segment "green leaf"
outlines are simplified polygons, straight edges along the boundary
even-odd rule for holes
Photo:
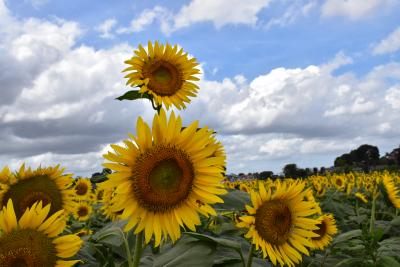
[[[351,258],[349,259],[345,259],[336,264],[335,267],[341,267],[360,266],[364,266],[359,264],[363,264],[364,260],[365,259],[357,258]]]
[[[381,257],[380,257],[378,262],[378,266],[383,267],[400,267],[400,263],[394,258],[389,256],[383,256]]]
[[[140,93],[139,90],[132,90],[125,93],[125,94],[121,96],[116,98],[116,99],[121,101],[124,100],[130,100],[143,99],[143,98],[147,99],[152,100],[152,96],[150,94],[146,93]]]
[[[392,226],[400,226],[400,216],[398,216],[394,218],[390,223]]]
[[[197,239],[201,240],[215,243],[221,245],[225,247],[231,248],[237,251],[240,251],[241,249],[240,243],[237,242],[232,240],[223,238],[215,237],[210,236],[202,234],[191,232],[184,232],[184,234],[186,234]]]
[[[362,232],[360,229],[356,229],[358,230],[354,230],[343,233],[337,236],[336,237],[333,242],[333,245],[335,245],[339,243],[345,242],[349,240],[354,238],[359,237],[361,236]]]
[[[248,193],[238,190],[228,190],[228,194],[227,194],[220,197],[224,200],[224,203],[218,203],[213,206],[217,209],[241,211],[245,209],[245,205],[250,203],[250,197]]]

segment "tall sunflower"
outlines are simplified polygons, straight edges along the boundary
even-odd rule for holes
[[[140,86],[140,93],[147,93],[152,95],[158,105],[164,103],[167,109],[172,105],[176,106],[178,109],[185,108],[185,104],[190,102],[189,96],[195,97],[199,87],[191,81],[199,81],[195,75],[199,73],[198,65],[195,58],[189,58],[187,53],[183,53],[183,49],[178,49],[178,45],[172,46],[169,44],[160,44],[156,41],[154,45],[149,40],[147,50],[146,50],[139,43],[138,50],[134,50],[135,56],[124,62],[131,66],[123,70],[131,72],[124,77],[128,78],[127,85],[136,86]]]
[[[78,178],[77,180],[76,178],[74,189],[76,194],[76,198],[79,200],[88,200],[92,190],[92,186],[90,180],[85,178]]]
[[[338,231],[336,226],[336,222],[332,214],[324,214],[317,219],[318,223],[317,224],[318,229],[315,229],[313,232],[319,235],[310,239],[310,240],[314,248],[322,250],[323,249],[332,241],[332,236],[336,234]]]
[[[76,219],[80,221],[87,221],[90,217],[92,213],[93,207],[92,209],[92,205],[87,202],[83,201],[80,201],[76,206],[76,208],[73,214],[75,218]]]
[[[388,197],[395,208],[400,209],[400,191],[397,187],[391,176],[389,174],[385,173],[383,176],[382,181],[387,193]]]
[[[42,208],[42,202],[35,203],[23,213],[22,217],[18,221],[14,209],[12,200],[9,199],[6,206],[0,212],[0,251],[0,266],[8,267],[21,266],[39,267],[46,266],[50,267],[54,266],[59,267],[72,266],[80,260],[63,260],[71,257],[77,253],[82,244],[82,240],[76,235],[70,235],[58,236],[64,231],[66,224],[63,210],[58,211],[46,219],[50,211],[50,204]]]
[[[165,111],[161,110],[160,114],[154,115],[152,129],[139,117],[137,124],[137,136],[130,135],[131,139],[124,140],[125,146],[111,145],[115,152],[104,155],[107,160],[114,162],[102,164],[116,172],[109,175],[106,183],[109,188],[116,187],[116,193],[112,204],[115,210],[124,209],[120,218],[129,220],[125,230],[129,230],[136,225],[135,234],[144,230],[146,244],[154,234],[156,247],[160,244],[161,238],[169,236],[175,242],[181,235],[180,226],[185,226],[195,232],[195,226],[200,224],[199,212],[205,216],[217,214],[210,204],[224,201],[216,195],[227,193],[222,183],[224,167],[226,158],[220,150],[222,145],[215,142],[211,132],[207,127],[198,129],[198,120],[182,130],[182,119],[172,112],[168,120]]]
[[[34,171],[30,168],[26,169],[24,164],[22,165],[17,173],[9,175],[7,179],[3,179],[3,183],[4,189],[0,193],[0,208],[6,205],[9,199],[12,199],[14,204],[14,209],[18,219],[20,218],[27,208],[31,206],[38,201],[42,201],[44,205],[51,204],[49,215],[51,215],[60,210],[63,209],[67,212],[72,212],[74,209],[74,191],[69,188],[72,182],[71,174],[63,174],[64,169],[63,169],[58,166],[45,168],[40,167]]]
[[[261,248],[264,258],[268,257],[275,266],[278,261],[281,266],[287,265],[293,266],[302,260],[301,252],[309,256],[308,247],[312,247],[312,243],[308,239],[319,235],[313,232],[316,228],[317,221],[308,217],[317,213],[314,202],[305,201],[306,191],[304,191],[305,184],[302,182],[293,182],[289,183],[285,181],[283,182],[276,182],[276,188],[273,193],[269,188],[267,191],[264,185],[260,182],[258,191],[251,190],[250,195],[253,207],[246,205],[248,214],[239,218],[240,222],[236,226],[240,228],[247,228],[248,230],[244,237],[251,239],[257,250]]]

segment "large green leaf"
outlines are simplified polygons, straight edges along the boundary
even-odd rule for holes
[[[217,209],[226,210],[235,210],[240,212],[241,211],[245,209],[245,205],[250,203],[250,198],[248,193],[238,190],[228,190],[228,194],[221,196],[224,201],[224,203],[218,203],[213,206]]]
[[[139,90],[132,90],[125,93],[125,94],[121,96],[116,98],[116,99],[121,101],[124,100],[130,100],[143,99],[143,98],[147,99],[152,100],[152,96],[147,93],[140,93]]]

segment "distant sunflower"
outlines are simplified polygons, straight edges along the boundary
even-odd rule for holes
[[[327,245],[329,245],[332,240],[332,236],[336,234],[337,232],[336,222],[332,214],[326,214],[321,216],[317,219],[318,221],[319,222],[315,225],[319,228],[313,231],[313,232],[319,235],[311,238],[311,243],[313,244],[313,248],[320,249],[320,250],[324,249]]]
[[[121,215],[123,211],[123,208],[114,208],[116,207],[111,204],[114,202],[115,194],[115,188],[112,188],[108,189],[104,189],[102,198],[99,202],[102,204],[101,209],[102,213],[109,219],[113,221],[119,220]],[[102,183],[98,186],[106,184]]]
[[[90,218],[92,211],[92,207],[89,203],[81,201],[76,206],[76,208],[73,214],[76,219],[80,221],[86,221]]]
[[[292,183],[282,182],[277,182],[275,192],[267,191],[263,184],[260,183],[258,191],[251,191],[250,195],[253,207],[246,205],[248,215],[240,217],[237,227],[249,229],[245,236],[247,238],[251,238],[256,248],[262,250],[264,258],[268,256],[275,266],[278,261],[281,266],[286,265],[293,266],[297,263],[301,262],[302,258],[301,253],[309,255],[309,250],[305,247],[313,247],[309,239],[319,235],[313,232],[316,228],[317,221],[307,217],[317,213],[313,203],[304,200],[306,192],[303,190],[306,185],[302,182],[296,182]]]
[[[14,210],[11,198],[0,212],[0,251],[0,266],[9,267],[29,266],[30,267],[40,267],[44,266],[49,267],[55,266],[57,267],[72,266],[80,260],[63,260],[73,256],[78,252],[82,244],[82,240],[77,235],[71,235],[57,236],[64,231],[66,225],[65,216],[62,210],[55,213],[45,220],[49,213],[50,209],[50,204],[43,208],[41,203],[35,203],[23,213],[22,217],[18,221]]]
[[[333,177],[333,181],[332,182],[335,187],[339,190],[344,190],[346,185],[345,182],[344,177],[340,175],[337,175]]]
[[[75,183],[74,189],[75,189],[76,194],[76,198],[79,200],[85,200],[90,198],[92,187],[90,180],[85,178],[78,178]]]
[[[152,129],[139,117],[137,124],[137,137],[130,134],[131,140],[124,140],[126,147],[111,145],[115,152],[104,155],[105,158],[116,163],[104,163],[104,167],[112,169],[116,173],[109,174],[107,183],[109,187],[116,187],[116,195],[112,204],[115,210],[124,209],[121,218],[130,220],[124,230],[128,230],[137,225],[135,233],[144,230],[146,244],[154,234],[156,247],[160,244],[162,235],[176,241],[181,235],[180,226],[185,226],[195,232],[195,226],[200,224],[199,212],[205,216],[217,214],[210,204],[224,201],[216,195],[227,193],[222,182],[226,156],[215,156],[221,147],[220,143],[214,143],[211,133],[207,127],[198,129],[198,120],[182,130],[182,119],[172,112],[168,121],[165,111],[161,110],[160,114],[154,116]]]
[[[183,52],[183,49],[178,49],[177,45],[173,46],[169,45],[160,44],[156,41],[154,45],[149,41],[147,51],[139,43],[138,50],[134,51],[135,55],[124,63],[131,65],[123,71],[133,71],[125,76],[128,80],[126,85],[136,86],[140,86],[140,92],[152,95],[158,105],[164,103],[167,109],[172,105],[176,106],[178,109],[185,108],[185,104],[190,102],[189,96],[195,97],[199,87],[192,82],[200,79],[193,75],[199,74],[198,64],[195,58],[188,59],[188,54]]]
[[[383,177],[382,181],[387,193],[388,197],[395,208],[400,209],[400,191],[397,187],[391,176],[387,174],[386,173]]]
[[[83,228],[77,232],[76,235],[80,237],[91,235],[93,234],[93,231],[90,229],[87,228]]]
[[[69,188],[72,182],[71,174],[63,174],[64,169],[60,168],[57,164],[57,167],[40,168],[33,170],[30,168],[26,169],[23,164],[15,175],[10,175],[3,185],[5,188],[0,193],[0,209],[7,204],[9,199],[12,199],[14,204],[14,209],[18,219],[20,218],[27,208],[32,206],[36,201],[42,201],[43,205],[51,204],[49,216],[62,209],[68,212],[72,212],[74,209],[74,191]]]

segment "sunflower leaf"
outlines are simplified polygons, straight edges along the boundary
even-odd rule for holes
[[[146,93],[140,93],[139,90],[132,90],[125,93],[125,94],[116,98],[116,99],[121,101],[124,100],[132,100],[143,99],[147,99],[152,100],[152,96],[149,94],[145,92]]]

